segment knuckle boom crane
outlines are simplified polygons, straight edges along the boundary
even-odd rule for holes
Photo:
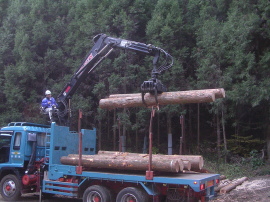
[[[150,80],[144,81],[141,85],[142,99],[144,103],[144,94],[148,92],[155,95],[156,101],[157,103],[157,95],[167,90],[166,88],[157,78],[160,73],[169,68],[173,65],[173,60],[172,56],[159,47],[156,47],[150,44],[146,44],[128,40],[117,38],[110,37],[104,34],[100,34],[94,37],[94,45],[78,69],[60,93],[57,98],[58,108],[58,116],[60,125],[68,125],[68,118],[70,114],[69,105],[69,101],[72,97],[80,85],[93,70],[115,49],[124,49],[142,53],[154,57],[153,62],[153,67]],[[162,57],[164,59],[163,63],[159,67],[158,65],[159,59]]]

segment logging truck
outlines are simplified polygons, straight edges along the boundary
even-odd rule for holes
[[[146,165],[142,166],[144,170],[132,170],[133,163],[128,163],[122,159],[122,165],[113,164],[113,154],[110,155],[111,163],[104,166],[99,165],[95,165],[95,161],[90,158],[98,155],[96,149],[96,129],[91,130],[81,129],[80,132],[69,131],[69,127],[65,126],[59,126],[54,123],[47,125],[23,122],[12,122],[0,130],[0,176],[1,180],[0,187],[0,191],[3,198],[8,201],[16,201],[23,193],[40,192],[40,197],[54,195],[60,195],[80,198],[85,202],[99,201],[104,202],[111,202],[115,201],[120,202],[135,201],[139,202],[154,201],[203,201],[211,198],[215,196],[214,188],[219,182],[219,175],[206,173],[185,173],[176,167],[168,167],[168,169],[155,169],[155,165],[153,162],[153,177],[149,179],[147,176],[147,169]],[[69,162],[64,161],[68,155],[77,160],[73,165]],[[170,157],[166,160],[161,158],[161,161],[170,161]],[[176,165],[180,165],[176,161],[171,160]],[[84,161],[87,157],[88,161]]]
[[[157,78],[161,72],[171,67],[173,62],[172,57],[162,49],[155,46],[106,36],[104,33],[94,37],[94,46],[57,98],[58,106],[57,114],[58,120],[47,125],[24,122],[12,122],[0,129],[0,192],[3,198],[8,201],[15,201],[24,193],[39,192],[40,199],[54,195],[66,196],[81,199],[85,202],[129,202],[133,201],[140,202],[154,201],[159,202],[168,201],[204,201],[215,197],[214,187],[219,183],[219,175],[199,172],[185,173],[183,167],[189,167],[188,160],[183,157],[163,156],[154,156],[150,146],[148,159],[138,154],[132,154],[128,161],[122,154],[117,156],[113,153],[100,154],[96,150],[96,130],[78,129],[78,132],[70,131],[69,127],[70,107],[70,100],[80,85],[85,79],[97,66],[106,57],[116,48],[131,50],[154,56],[153,63],[152,78],[141,85],[141,100],[143,104],[149,106],[148,99],[150,93],[155,102],[150,104],[158,104],[158,96],[167,89]],[[206,93],[204,97],[211,101],[215,98],[216,93]],[[158,67],[160,55],[165,56],[165,61]]]

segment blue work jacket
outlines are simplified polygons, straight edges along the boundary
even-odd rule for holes
[[[44,109],[48,108],[52,108],[52,107],[54,104],[57,108],[58,106],[54,98],[53,97],[49,98],[45,97],[42,101],[41,105]]]

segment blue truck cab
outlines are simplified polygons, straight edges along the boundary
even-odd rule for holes
[[[154,175],[153,179],[147,179],[145,173],[118,171],[108,169],[98,170],[85,169],[79,165],[65,165],[61,163],[61,157],[71,154],[78,154],[79,149],[82,155],[94,155],[97,153],[96,148],[96,129],[90,130],[83,129],[79,132],[70,131],[68,126],[57,126],[54,122],[50,125],[45,125],[23,122],[13,122],[0,129],[0,192],[3,198],[8,201],[16,201],[23,193],[40,192],[40,197],[47,195],[63,195],[81,199],[85,202],[92,201],[111,202],[115,201],[119,202],[132,201],[142,202],[153,201],[203,201],[211,198],[215,196],[214,188],[219,182],[219,174],[198,173],[190,174],[184,173],[170,174],[166,173],[157,175]]]

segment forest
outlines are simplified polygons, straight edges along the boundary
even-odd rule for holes
[[[223,88],[227,96],[212,103],[168,105],[159,107],[153,123],[153,152],[168,154],[168,137],[172,137],[172,154],[178,154],[180,150],[180,139],[182,138],[183,154],[205,154],[219,158],[236,156],[247,157],[255,153],[270,161],[270,67],[270,0],[96,0],[0,0],[0,119],[0,126],[4,127],[7,123],[17,121],[43,123],[45,118],[40,114],[40,104],[46,90],[52,91],[52,96],[56,98],[78,68],[93,45],[93,37],[101,33],[114,37],[150,44],[162,48],[174,57],[174,65],[158,77],[170,92],[192,90]],[[108,150],[118,150],[120,138],[126,141],[124,150],[131,152],[145,152],[147,141],[151,109],[142,107],[107,110],[99,108],[99,100],[113,94],[139,93],[142,82],[151,78],[152,58],[132,51],[115,51],[112,56],[101,63],[92,74],[88,76],[71,99],[72,119],[71,128],[76,131],[78,126],[78,109],[83,111],[82,128],[97,128],[97,149]]]

